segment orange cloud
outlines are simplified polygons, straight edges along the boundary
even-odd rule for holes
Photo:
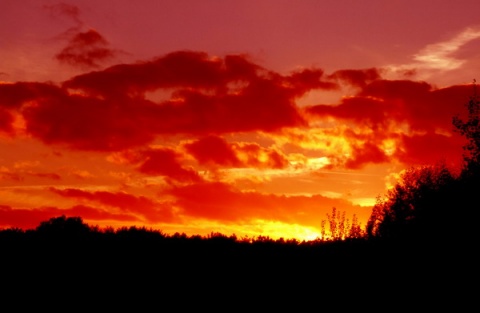
[[[246,167],[264,168],[268,168],[279,169],[287,167],[290,163],[283,153],[275,149],[271,148],[265,148],[256,143],[234,143],[233,147],[240,159],[242,159]]]
[[[6,180],[21,181],[23,178],[23,176],[19,173],[11,170],[4,166],[1,166],[0,169],[0,178],[2,178],[2,180]]]
[[[42,222],[58,216],[64,215],[68,217],[72,217],[81,216],[86,222],[90,222],[92,226],[96,225],[90,221],[108,221],[112,220],[133,222],[139,220],[134,216],[122,213],[118,214],[112,213],[87,206],[79,205],[73,207],[69,209],[61,209],[54,207],[45,207],[26,209],[13,208],[7,205],[0,205],[0,227],[5,228],[14,227],[24,229],[34,229]]]
[[[395,159],[406,164],[424,164],[432,161],[435,155],[437,160],[443,158],[458,158],[463,142],[459,136],[455,135],[452,123],[452,117],[465,109],[462,105],[466,103],[471,92],[471,86],[455,86],[437,89],[425,82],[376,80],[364,86],[356,95],[343,99],[339,105],[315,105],[306,108],[306,113],[311,117],[312,121],[330,119],[347,122],[346,126],[348,130],[344,134],[350,144],[350,156],[344,163],[346,167],[357,168],[369,163],[376,163],[389,162]],[[383,149],[385,142],[394,140],[394,150],[387,154]]]
[[[41,173],[43,172],[38,173],[32,172],[30,175],[42,178],[46,178],[52,180],[61,180],[61,176],[56,173]]]
[[[341,211],[345,211],[347,216],[360,215],[362,220],[366,220],[369,213],[367,209],[352,204],[346,200],[329,198],[321,196],[286,196],[270,194],[264,194],[253,192],[243,192],[229,185],[218,182],[205,182],[197,184],[172,187],[169,193],[176,198],[175,205],[182,209],[182,214],[194,217],[218,220],[229,223],[238,222],[245,222],[258,219],[281,221],[287,223],[298,223],[315,227],[319,227],[322,220],[327,219],[325,214],[330,212],[334,206]]]
[[[1,107],[0,108],[0,132],[4,132],[8,134],[13,134],[14,130],[13,126],[14,120],[14,118],[12,114],[7,110]]]
[[[202,165],[217,165],[227,167],[240,167],[267,168],[285,168],[289,163],[286,157],[280,152],[274,149],[261,147],[258,143],[229,143],[223,138],[216,136],[208,136],[184,145],[185,149],[189,153]]]

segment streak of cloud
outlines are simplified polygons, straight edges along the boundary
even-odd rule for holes
[[[466,61],[455,57],[455,53],[459,51],[463,46],[472,41],[480,38],[480,29],[471,28],[467,28],[451,39],[443,42],[432,44],[427,46],[418,53],[414,55],[414,60],[419,62],[417,66],[427,68],[443,70],[447,71],[460,68]]]
[[[83,25],[83,22],[80,17],[80,10],[78,6],[61,2],[61,3],[54,4],[50,5],[44,5],[43,8],[48,11],[51,15],[51,16],[55,18],[59,18],[66,17],[74,22],[79,27]]]
[[[411,63],[403,64],[392,64],[381,69],[385,77],[389,77],[395,79],[399,77],[407,77],[426,80],[436,75],[444,75],[445,72],[457,70],[461,68],[466,64],[467,60],[460,56],[461,50],[467,45],[480,39],[480,27],[467,27],[449,39],[439,42],[429,44],[413,55]]]

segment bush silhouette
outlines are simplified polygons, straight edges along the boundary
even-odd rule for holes
[[[323,220],[321,223],[321,239],[324,241],[341,241],[347,239],[358,239],[364,237],[365,233],[361,225],[358,221],[358,217],[354,213],[351,221],[346,216],[346,211],[341,212],[335,207],[333,207],[331,213],[327,213],[327,220]],[[326,226],[327,224],[328,219],[328,232]]]

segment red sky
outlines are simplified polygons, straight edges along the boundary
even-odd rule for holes
[[[452,117],[465,112],[465,105],[473,91],[472,83],[480,64],[479,0],[434,1],[411,0],[321,1],[293,1],[273,0],[247,1],[124,1],[79,1],[3,0],[0,4],[0,227],[34,228],[40,222],[59,215],[80,216],[91,226],[145,226],[169,233],[204,234],[215,233],[307,239],[319,237],[321,223],[334,207],[364,225],[378,196],[384,195],[403,169],[443,161],[453,166],[461,161],[463,139],[453,132]]]

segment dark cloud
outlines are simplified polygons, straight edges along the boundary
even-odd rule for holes
[[[99,68],[102,64],[113,59],[118,55],[118,51],[111,49],[107,40],[95,30],[91,29],[87,31],[75,33],[69,41],[66,47],[63,48],[59,53],[55,55],[55,58],[62,63],[77,67],[84,69],[93,68]]]
[[[150,62],[120,65],[74,77],[60,86],[47,83],[26,83],[0,84],[0,107],[16,109],[23,115],[28,133],[48,144],[62,144],[75,149],[103,151],[115,151],[143,145],[152,141],[159,134],[178,134],[201,135],[256,131],[274,132],[286,127],[307,126],[295,103],[295,99],[313,88],[330,88],[331,86],[321,81],[322,72],[318,70],[305,70],[285,76],[267,71],[249,61],[243,55],[210,58],[206,53],[181,51],[166,55]],[[147,91],[158,91],[174,89],[171,99],[156,103],[146,98]],[[4,110],[2,129],[11,131],[12,117]]]
[[[121,213],[120,214],[112,213],[92,207],[82,205],[78,205],[68,209],[62,209],[55,207],[44,207],[25,209],[15,208],[4,205],[0,205],[0,228],[8,228],[12,227],[24,229],[35,229],[40,223],[59,216],[64,215],[67,217],[76,217],[81,216],[84,221],[93,225],[90,221],[107,221],[112,220],[129,222],[138,221],[138,219],[133,215]]]
[[[188,153],[195,157],[198,162],[203,165],[219,165],[231,167],[241,167],[241,162],[236,155],[231,145],[222,138],[215,136],[208,136],[191,143],[184,145]]]
[[[372,163],[384,163],[390,161],[385,152],[372,142],[367,142],[360,145],[352,145],[352,154],[350,158],[349,157],[345,164],[345,167],[351,169],[357,169],[361,168],[367,164]]]
[[[130,64],[122,64],[113,66],[101,71],[97,71],[77,76],[65,82],[65,87],[69,88],[80,89],[92,94],[110,97],[117,95],[121,95],[142,94],[146,91],[150,91],[162,88],[188,87],[191,88],[208,88],[215,89],[223,86],[229,76],[224,74],[232,74],[229,69],[223,66],[223,61],[219,58],[210,58],[205,52],[179,51],[165,55],[154,60]],[[235,72],[239,72],[238,67],[238,60]],[[245,62],[245,65],[249,68],[252,66]]]
[[[149,62],[119,65],[100,71],[78,76],[64,83],[66,88],[79,89],[89,94],[108,98],[133,97],[142,97],[146,92],[170,88],[176,89],[172,99],[147,108],[149,116],[156,121],[155,126],[157,133],[200,133],[213,132],[217,133],[259,130],[274,131],[284,127],[290,127],[305,124],[293,101],[312,88],[324,88],[325,84],[321,82],[321,71],[306,70],[286,77],[265,70],[250,62],[242,56],[227,56],[223,59],[210,57],[203,52],[178,51]]]
[[[141,173],[152,175],[164,176],[169,179],[176,181],[187,182],[196,182],[201,181],[201,178],[196,171],[190,168],[183,168],[180,162],[181,155],[170,149],[156,149],[154,150],[147,150],[142,152],[142,156],[144,159],[138,169]]]
[[[400,139],[402,148],[395,152],[395,158],[406,164],[433,164],[439,161],[444,161],[450,165],[460,164],[462,160],[462,156],[457,152],[462,151],[462,146],[467,142],[457,134],[450,136],[432,133],[427,133],[420,135],[412,135],[410,136],[402,135]]]
[[[76,189],[62,189],[50,188],[51,191],[64,197],[73,198],[80,200],[87,200],[121,209],[122,212],[131,215],[141,216],[144,221],[153,222],[170,222],[173,220],[173,216],[170,210],[163,205],[143,196],[134,196],[126,193],[120,192],[95,191],[93,192]]]
[[[285,156],[280,152],[274,149],[265,148],[256,143],[229,143],[223,138],[216,136],[208,136],[184,145],[186,151],[194,157],[201,165],[212,166],[234,167],[271,168],[285,168],[289,163]]]
[[[63,213],[61,209],[48,207],[49,208],[25,209],[15,209],[9,206],[4,205],[0,205],[0,227],[5,228],[14,227],[24,229],[32,229],[39,225],[43,221],[48,219],[54,216],[60,215]]]
[[[471,91],[470,86],[455,86],[437,89],[424,82],[378,80],[367,85],[356,95],[343,99],[339,105],[316,105],[308,108],[307,112],[320,117],[332,117],[361,124],[365,123],[372,128],[383,128],[394,123],[404,123],[414,130],[423,131],[433,131],[440,128],[446,131],[452,131],[451,119],[454,115],[464,111],[463,105],[467,102]]]
[[[290,75],[285,78],[286,82],[291,85],[292,89],[300,96],[309,91],[313,89],[320,89],[327,90],[338,89],[338,84],[324,80],[324,74],[323,70],[317,69],[302,69],[304,70],[294,72]]]
[[[18,82],[16,83],[0,83],[0,107],[11,109],[18,109],[25,104],[31,102],[38,102],[39,100],[57,98],[65,95],[65,92],[57,86],[49,83],[29,82]]]
[[[340,80],[349,84],[356,87],[363,88],[368,84],[372,82],[381,78],[381,75],[379,70],[375,68],[371,68],[369,69],[355,70],[351,69],[341,70],[336,71],[327,77],[331,79]]]
[[[126,212],[117,213],[113,213],[109,211],[98,209],[97,208],[84,205],[76,205],[68,209],[61,209],[62,215],[78,217],[76,216],[81,216],[83,220],[91,225],[95,225],[92,221],[110,221],[114,220],[116,221],[134,223],[143,221],[134,214],[130,214]],[[55,216],[59,216],[58,212]]]
[[[1,107],[0,108],[0,132],[3,132],[9,134],[13,134],[14,132],[13,124],[14,122],[14,118],[12,114],[7,110]]]
[[[356,95],[342,99],[341,103],[337,105],[317,105],[306,108],[306,112],[312,116],[314,120],[332,118],[341,123],[346,122],[350,127],[350,131],[344,134],[349,140],[352,150],[352,154],[345,164],[348,167],[356,168],[370,162],[379,163],[390,161],[379,148],[384,140],[395,140],[396,152],[391,157],[403,162],[414,161],[422,164],[432,161],[434,150],[437,155],[437,159],[444,157],[452,158],[454,154],[458,155],[462,141],[459,136],[455,136],[452,121],[453,116],[465,111],[464,106],[467,102],[472,91],[471,86],[454,86],[437,89],[425,82],[421,82],[401,80],[397,81],[381,80],[375,80],[362,88]],[[351,134],[361,134],[362,138]]]
[[[362,125],[376,129],[385,127],[390,121],[390,115],[392,115],[396,108],[388,105],[380,98],[372,98],[358,96],[352,97],[344,98],[339,105],[316,105],[307,109],[308,113],[321,117],[333,117],[340,120],[350,120],[357,124]]]
[[[243,222],[250,223],[258,219],[301,224],[317,228],[320,221],[324,220],[333,206],[346,213],[347,218],[351,218],[354,214],[364,220],[368,217],[369,211],[362,207],[353,205],[349,202],[341,199],[333,199],[321,196],[293,196],[289,197],[270,194],[262,194],[254,192],[243,192],[227,184],[202,182],[183,186],[174,186],[168,191],[169,195],[176,198],[170,203],[156,203],[146,198],[120,193],[113,193],[100,191],[92,192],[73,189],[60,190],[52,188],[51,191],[63,197],[76,199],[80,201],[86,200],[118,208],[121,212],[114,212],[110,209],[102,209],[86,204],[79,204],[69,208],[45,207],[26,209],[14,208],[10,206],[0,205],[0,228],[15,227],[26,229],[32,229],[36,227],[42,222],[54,217],[64,215],[68,217],[74,217],[81,216],[84,221],[92,225],[102,221],[107,224],[112,221],[127,222],[131,224],[150,222],[157,223],[178,221],[171,213],[173,208],[185,217],[205,218],[226,223],[235,222]]]
[[[61,18],[66,18],[71,21],[73,21],[75,25],[63,32],[56,38],[63,41],[68,40],[67,45],[59,52],[54,57],[61,63],[87,70],[98,68],[106,63],[115,59],[115,57],[122,52],[111,48],[109,42],[96,30],[91,28],[83,31],[84,23],[80,17],[81,13],[79,7],[70,4],[62,3],[51,5],[44,5],[43,8],[49,12],[52,17],[56,19]]]
[[[141,112],[137,111],[134,103],[126,100],[121,104],[112,101],[77,95],[64,94],[58,97],[53,97],[39,101],[37,105],[24,108],[23,113],[26,123],[27,130],[30,134],[48,144],[62,144],[77,149],[103,151],[113,151],[141,145],[151,142],[155,134],[142,122],[145,118],[141,116]]]

